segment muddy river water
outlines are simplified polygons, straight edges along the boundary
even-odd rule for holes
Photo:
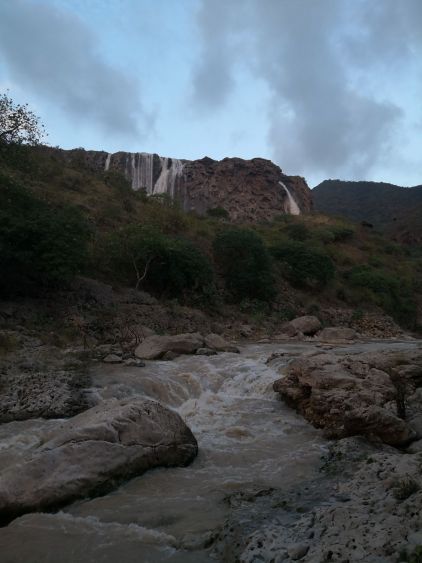
[[[271,384],[280,377],[280,370],[296,355],[315,353],[318,349],[314,343],[301,343],[244,345],[240,354],[225,353],[214,356],[182,356],[171,362],[150,362],[143,368],[98,365],[93,371],[93,392],[99,399],[145,396],[157,400],[180,413],[198,440],[200,454],[188,468],[155,469],[130,481],[106,496],[78,502],[55,514],[30,514],[17,519],[7,527],[0,529],[0,562],[5,563],[86,563],[192,562],[199,563],[216,560],[209,546],[215,534],[227,518],[228,506],[224,499],[233,492],[263,489],[270,487],[281,489],[301,484],[317,475],[321,457],[328,448],[323,435],[277,399]],[[0,464],[4,466],[19,459],[20,455],[38,444],[43,434],[58,423],[53,420],[31,420],[0,425]],[[335,353],[352,353],[383,348],[403,350],[413,347],[412,342],[390,342],[362,343],[335,349]],[[267,365],[266,360],[274,352],[285,352]]]

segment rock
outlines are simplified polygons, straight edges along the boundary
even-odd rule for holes
[[[344,340],[351,340],[356,339],[357,335],[356,331],[350,328],[344,327],[328,327],[330,328],[325,328],[319,332],[318,337],[319,340],[326,341],[331,342],[329,341]]]
[[[216,355],[217,353],[217,351],[209,348],[200,348],[196,351],[196,355],[202,355],[209,356]]]
[[[146,364],[142,361],[138,359],[133,358],[129,358],[124,361],[124,362],[126,366],[131,367],[136,367],[140,368],[141,367],[145,367]]]
[[[249,325],[241,325],[240,328],[240,335],[247,338],[247,337],[251,337],[253,333],[253,328]]]
[[[279,331],[280,332],[273,337],[276,340],[281,340],[292,337],[297,336],[295,335],[299,332],[291,322],[286,322],[281,325]]]
[[[299,317],[289,322],[295,328],[297,332],[301,332],[305,335],[313,335],[321,329],[321,323],[317,317],[308,315],[310,316],[305,316]]]
[[[138,358],[150,360],[162,358],[165,353],[170,351],[179,354],[191,354],[195,353],[197,349],[203,347],[203,337],[198,333],[188,333],[171,336],[159,336],[157,335],[148,337],[135,349],[135,354]]]
[[[104,357],[102,361],[105,363],[115,364],[122,363],[122,357],[117,355],[118,354],[109,354],[105,357]]]
[[[337,356],[333,354],[320,352],[310,357],[303,356],[290,363],[286,369],[286,376],[274,383],[273,387],[289,405],[293,407],[315,426],[324,429],[327,436],[336,438],[359,434],[377,437],[386,443],[395,446],[404,446],[417,437],[417,433],[412,426],[412,419],[416,423],[422,414],[421,403],[416,392],[408,399],[417,398],[410,403],[413,414],[404,420],[396,415],[397,409],[396,400],[398,392],[389,374],[395,369],[409,387],[417,385],[420,370],[413,369],[415,365],[422,367],[422,350],[415,350],[406,354],[393,352],[356,354],[349,356]]]
[[[220,336],[216,334],[210,333],[204,339],[205,347],[213,349],[218,351],[227,352],[231,352],[238,353],[239,349],[235,346],[229,343]]]
[[[407,449],[408,452],[411,453],[415,453],[422,452],[422,439],[419,439],[411,444]]]
[[[165,361],[172,361],[178,357],[180,355],[175,352],[171,351],[167,351],[162,357],[161,359]]]
[[[141,474],[151,468],[161,466],[185,466],[193,460],[197,453],[197,443],[193,435],[178,414],[151,400],[141,399],[130,400],[106,401],[65,422],[23,461],[17,467],[11,466],[3,470],[0,485],[0,513],[4,522],[28,512],[54,510],[76,499],[101,494],[116,487],[121,482]]]
[[[291,559],[294,560],[299,560],[303,558],[307,553],[309,549],[309,545],[305,543],[295,543],[287,547],[287,552]]]

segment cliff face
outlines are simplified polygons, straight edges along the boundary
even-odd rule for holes
[[[298,214],[312,210],[312,199],[311,192],[304,179],[297,176],[287,176],[271,161],[259,158],[248,160],[237,158],[226,158],[220,161],[216,161],[207,157],[199,160],[191,161],[161,157],[157,154],[120,152],[112,154],[98,151],[85,151],[80,148],[70,151],[59,151],[61,156],[68,160],[78,159],[91,168],[100,171],[115,171],[123,174],[131,183],[133,190],[144,189],[149,195],[166,194],[179,201],[185,211],[193,211],[204,215],[208,210],[220,207],[226,209],[232,221],[249,221],[256,222],[271,219],[280,214]]]

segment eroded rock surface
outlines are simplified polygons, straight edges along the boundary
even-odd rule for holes
[[[135,353],[136,356],[141,359],[151,360],[158,359],[164,356],[168,351],[177,354],[192,354],[204,345],[204,338],[198,333],[189,333],[170,336],[149,336],[136,348]]]
[[[287,403],[295,408],[308,420],[317,427],[324,428],[328,436],[337,438],[359,434],[379,437],[383,442],[396,446],[404,446],[417,437],[420,430],[417,425],[422,407],[417,387],[422,386],[422,350],[408,351],[405,355],[396,352],[374,353],[365,353],[340,357],[330,353],[323,353],[296,359],[286,368],[286,376],[274,382],[274,389]]]
[[[262,491],[254,495],[245,495],[235,503],[233,512],[222,531],[216,546],[217,552],[228,560],[249,563],[260,561],[318,563],[334,562],[393,563],[418,560],[409,558],[422,547],[422,476],[421,472],[422,454],[404,455],[391,447],[378,448],[358,438],[345,438],[332,446],[318,483],[304,483],[305,490],[286,493],[275,490]],[[258,515],[266,511],[266,518],[261,521]],[[405,559],[401,559],[400,554],[407,554]]]
[[[58,429],[45,438],[44,443],[31,452],[19,466],[11,466],[2,471],[0,483],[0,512],[3,522],[27,512],[55,509],[76,499],[109,491],[122,481],[141,474],[151,468],[159,466],[184,466],[191,462],[197,453],[197,441],[178,414],[153,401],[142,399],[131,400],[108,400],[62,423]]]

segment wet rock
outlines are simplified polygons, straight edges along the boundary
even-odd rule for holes
[[[313,335],[321,329],[321,323],[318,318],[314,316],[309,315],[307,316],[302,316],[290,321],[291,326],[293,326],[296,331],[308,336]]]
[[[318,353],[310,357],[302,357],[289,364],[286,377],[275,382],[273,387],[289,405],[297,409],[303,416],[317,427],[324,428],[328,437],[341,437],[359,434],[377,437],[386,443],[395,446],[404,446],[417,437],[417,432],[412,428],[411,420],[418,421],[421,414],[421,401],[415,400],[410,403],[412,407],[412,417],[408,417],[404,420],[398,416],[399,386],[405,389],[417,385],[420,371],[414,366],[422,366],[422,350],[416,350],[405,355],[393,352],[385,353],[366,353],[340,357],[329,353]],[[393,383],[391,373],[397,373]]]
[[[206,335],[204,339],[205,346],[208,348],[224,352],[233,352],[238,353],[239,349],[235,346],[231,344],[221,337],[220,335],[211,333]]]
[[[138,359],[133,358],[129,358],[124,361],[124,362],[126,366],[131,367],[139,367],[137,368],[145,367],[146,364],[142,361]]]
[[[46,437],[45,441],[25,460],[18,467],[12,466],[3,470],[0,485],[0,513],[4,522],[27,512],[55,509],[79,498],[101,494],[116,487],[118,483],[141,474],[151,468],[159,466],[184,466],[191,462],[197,453],[197,444],[193,435],[178,414],[153,401],[142,399],[130,400],[109,400],[61,424],[57,430]]]
[[[307,553],[309,549],[309,545],[305,543],[294,543],[296,544],[292,544],[287,547],[287,552],[290,558],[295,561],[298,560],[302,559]]]
[[[196,351],[196,355],[202,355],[209,356],[216,355],[217,353],[217,351],[209,348],[200,348]]]
[[[105,363],[116,364],[122,363],[123,360],[122,357],[116,354],[110,354],[105,357],[104,357],[102,361]]]
[[[167,351],[162,357],[161,359],[165,361],[172,361],[178,357],[179,355],[178,353],[171,351]]]
[[[318,337],[320,340],[325,341],[348,340],[352,340],[357,338],[357,334],[355,330],[345,327],[329,327],[325,328],[319,332]]]
[[[135,349],[135,354],[138,358],[150,360],[162,358],[166,352],[173,352],[177,354],[191,354],[195,353],[197,349],[203,347],[204,342],[202,336],[198,333],[189,333],[170,336],[159,336],[157,335],[148,337]]]

